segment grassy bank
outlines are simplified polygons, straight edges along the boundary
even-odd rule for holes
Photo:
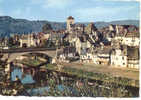
[[[83,69],[79,69],[68,67],[63,67],[61,71],[59,72],[63,72],[66,73],[70,75],[76,75],[76,76],[90,79],[103,81],[107,83],[114,83],[119,84],[124,86],[128,86],[139,87],[139,80],[135,80],[127,78],[119,77],[114,77],[109,74],[108,75],[103,73],[90,72],[82,70]],[[53,65],[49,64],[45,67],[50,70],[56,70],[57,72],[57,68],[58,69],[56,65]]]

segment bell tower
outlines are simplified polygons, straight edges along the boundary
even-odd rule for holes
[[[74,18],[71,16],[70,15],[67,19],[67,29],[70,33],[73,23],[74,25]]]

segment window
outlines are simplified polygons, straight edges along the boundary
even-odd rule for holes
[[[122,60],[124,60],[124,57],[122,57]]]
[[[88,56],[88,59],[90,59],[90,56]]]

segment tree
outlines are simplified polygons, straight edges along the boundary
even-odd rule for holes
[[[14,44],[14,40],[11,36],[8,40],[8,46],[12,47]]]
[[[44,33],[48,33],[51,29],[52,30],[51,24],[47,23],[42,27],[42,32]]]

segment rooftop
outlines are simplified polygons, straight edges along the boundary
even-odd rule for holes
[[[66,19],[75,19],[71,16],[70,16]]]

